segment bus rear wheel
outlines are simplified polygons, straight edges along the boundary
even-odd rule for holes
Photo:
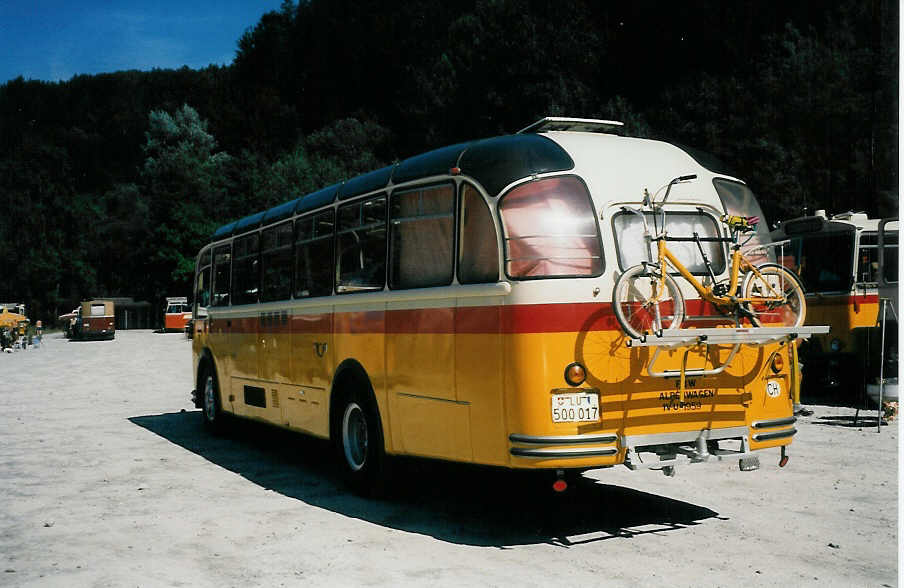
[[[359,392],[354,392],[345,396],[337,416],[338,422],[336,443],[343,476],[351,488],[358,494],[372,496],[384,494],[388,479],[387,458],[384,451],[382,429],[374,401],[366,395]]]

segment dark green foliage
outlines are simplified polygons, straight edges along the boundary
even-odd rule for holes
[[[761,0],[664,2],[647,0],[625,3],[537,0],[301,0],[286,0],[238,38],[235,62],[228,67],[117,72],[52,83],[15,79],[0,85],[0,298],[27,302],[35,318],[49,319],[87,296],[132,295],[158,302],[161,296],[188,294],[194,255],[218,225],[400,159],[452,143],[514,131],[548,114],[625,120],[629,135],[668,139],[714,153],[755,189],[770,221],[822,207],[833,213],[855,208],[876,215],[897,214],[898,4],[889,0],[796,1]]]

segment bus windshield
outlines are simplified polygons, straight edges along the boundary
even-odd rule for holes
[[[853,279],[854,232],[824,232],[792,238],[789,244],[785,246],[783,264],[795,270],[801,278],[807,292],[836,292],[850,290]]]

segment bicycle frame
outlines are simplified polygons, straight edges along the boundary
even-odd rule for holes
[[[657,293],[665,292],[665,277],[668,266],[672,267],[686,280],[690,283],[702,298],[718,306],[732,306],[753,301],[764,302],[781,302],[785,299],[781,292],[777,291],[763,279],[763,275],[757,269],[740,251],[740,247],[735,243],[732,249],[729,286],[725,295],[716,295],[711,287],[703,285],[674,255],[665,244],[668,239],[664,232],[651,239],[657,242],[658,254],[658,266],[661,268]],[[755,299],[736,296],[739,285],[739,277],[741,270],[751,271],[760,278],[769,290],[768,296],[759,296]],[[700,238],[695,235],[694,241],[700,242]]]
[[[735,309],[746,303],[755,302],[780,303],[785,301],[783,284],[777,292],[764,278],[763,274],[741,253],[738,241],[739,233],[729,224],[730,237],[702,238],[697,234],[689,238],[668,238],[666,230],[666,217],[664,205],[668,198],[673,185],[696,179],[696,175],[679,176],[668,183],[663,199],[657,207],[654,194],[652,197],[646,189],[641,209],[622,208],[622,210],[636,214],[641,218],[643,224],[648,253],[650,253],[650,245],[654,240],[657,244],[657,256],[660,273],[651,301],[657,301],[666,288],[665,280],[669,264],[690,283],[701,297],[720,308]],[[719,295],[714,292],[714,288],[703,285],[672,253],[666,244],[667,240],[680,241],[694,241],[699,246],[702,241],[731,242],[732,248],[729,285],[724,295]],[[737,297],[741,270],[752,272],[769,291],[755,298]],[[647,218],[645,212],[650,212],[654,221],[655,235],[651,235]],[[708,260],[700,247],[706,266],[715,284],[715,276]],[[662,229],[658,227],[656,221],[657,211],[662,218]]]

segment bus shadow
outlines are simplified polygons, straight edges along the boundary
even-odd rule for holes
[[[427,535],[455,544],[500,547],[544,543],[565,547],[604,540],[675,531],[718,517],[718,513],[701,506],[624,487],[605,484],[583,477],[573,480],[567,493],[556,494],[549,489],[551,479],[502,469],[424,460],[398,460],[395,465],[396,488],[389,499],[365,499],[354,494],[343,484],[335,468],[332,450],[329,443],[254,423],[235,423],[226,437],[214,436],[201,430],[197,411],[132,417],[128,420],[264,488],[318,507],[394,529]]]

